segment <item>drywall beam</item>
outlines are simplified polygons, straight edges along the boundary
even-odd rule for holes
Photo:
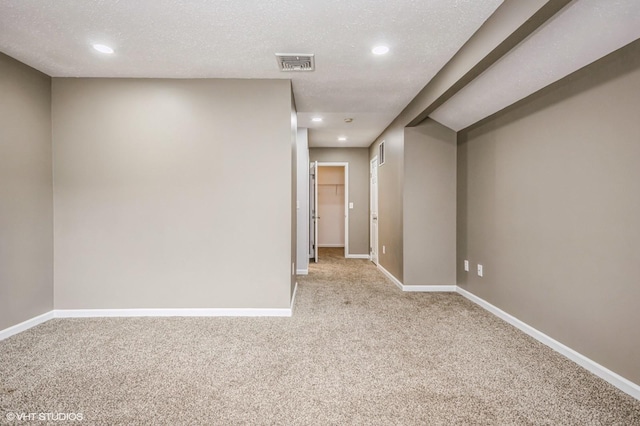
[[[506,0],[488,19],[451,59],[405,108],[397,119],[402,119],[404,126],[414,127],[425,120],[427,116],[531,34],[567,5],[571,0]]]

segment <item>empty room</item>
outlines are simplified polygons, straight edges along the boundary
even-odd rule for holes
[[[640,425],[640,3],[636,0],[487,0],[303,1],[0,0],[0,424],[324,425],[329,424]]]

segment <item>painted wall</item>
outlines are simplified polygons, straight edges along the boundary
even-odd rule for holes
[[[309,161],[308,136],[308,128],[298,128],[297,133],[297,199],[298,203],[297,214],[297,258],[296,265],[298,274],[308,274],[309,256]]]
[[[0,330],[4,329],[49,311],[53,310],[53,201],[51,135],[51,78],[5,55],[0,53]]]
[[[53,79],[53,136],[55,203],[55,309],[128,308],[289,308],[292,278],[292,205],[294,185],[291,88],[288,80],[271,80]]]
[[[431,113],[513,47],[519,43],[547,19],[564,6],[569,0],[552,1],[544,0],[533,0],[525,2],[511,1],[502,3],[497,9],[438,73],[423,88],[372,144],[369,148],[370,159],[377,155],[380,142],[386,141],[386,164],[379,168],[379,215],[380,265],[402,282],[404,278],[405,250],[404,236],[413,233],[412,227],[404,227],[403,220],[405,216],[403,211],[404,171],[404,129],[409,126],[417,126]],[[436,250],[436,247],[424,247],[428,251]],[[386,255],[382,251],[382,246],[386,246]]]
[[[344,247],[345,243],[345,167],[321,166],[318,169],[318,215],[320,218],[318,222],[318,247]]]
[[[329,162],[349,162],[349,201],[353,203],[354,208],[349,210],[349,255],[369,255],[369,164],[367,148],[311,148],[309,151],[310,161]]]
[[[640,119],[640,45],[637,41],[520,102],[507,110],[459,134],[458,163],[458,285],[635,383],[640,383],[640,308],[640,284]],[[484,278],[462,271],[463,259],[484,265]]]
[[[403,240],[404,244],[403,275],[403,285],[456,285],[456,165],[457,137],[456,132],[428,118],[420,126],[405,128],[404,135]]]
[[[396,123],[387,128],[369,149],[370,160],[378,155],[380,142],[385,142],[385,163],[378,166],[378,218],[379,264],[399,280],[403,282],[403,253],[404,247],[403,236],[403,196],[404,170],[404,126]]]

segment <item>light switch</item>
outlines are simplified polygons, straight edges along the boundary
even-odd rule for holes
[[[483,277],[483,265],[479,264],[477,266],[477,274],[479,277]]]
[[[299,201],[296,201],[296,208],[299,209],[300,209],[300,205]]]
[[[349,209],[353,209],[354,207],[354,206],[353,202],[349,202]]]
[[[469,262],[468,260],[464,260],[464,269],[467,273],[469,270]]]

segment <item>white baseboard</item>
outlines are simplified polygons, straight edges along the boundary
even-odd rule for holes
[[[456,292],[457,285],[403,285],[402,290],[406,292]]]
[[[457,287],[456,285],[405,285],[378,263],[378,268],[400,289],[405,292],[455,292]]]
[[[639,400],[640,400],[640,385],[634,383],[581,354],[565,345],[559,342],[511,315],[505,312],[481,298],[458,286],[456,291],[463,296],[537,340],[558,352],[599,377],[626,393]]]
[[[298,284],[296,283],[291,301],[290,308],[197,308],[175,309],[171,308],[167,309],[65,309],[53,310],[0,331],[0,340],[3,340],[16,334],[20,333],[54,318],[78,318],[101,317],[168,317],[172,316],[183,317],[225,317],[229,316],[242,317],[258,317],[262,316],[281,317],[291,317]]]
[[[281,317],[291,317],[291,308],[162,308],[158,309],[154,308],[141,308],[139,309],[65,309],[55,310],[54,314],[55,318],[77,318],[100,317],[260,317],[264,316]]]
[[[48,312],[40,315],[0,331],[0,340],[3,340],[14,335],[27,330],[51,319],[54,318],[54,314],[53,310]]]
[[[365,259],[369,260],[370,259],[370,255],[366,254],[348,254],[347,253],[346,258],[359,259]]]
[[[385,275],[397,286],[402,290],[403,290],[403,284],[393,275],[388,271],[379,263],[377,266],[380,271]]]
[[[308,269],[297,269],[296,271],[296,275],[308,275],[309,271]]]
[[[344,244],[318,244],[318,247],[323,248],[344,248]]]
[[[296,282],[295,285],[293,293],[291,298],[290,307],[290,315],[288,316],[292,316],[292,314],[294,306],[296,296],[298,287],[298,282]]]

